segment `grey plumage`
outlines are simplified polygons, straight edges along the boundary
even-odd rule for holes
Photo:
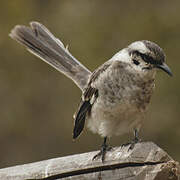
[[[24,26],[20,25],[17,25],[11,32],[9,36],[25,46],[30,52],[41,58],[41,59],[49,64],[55,68],[59,71],[67,76],[75,82],[80,89],[83,89],[91,72],[84,66],[78,61],[72,55],[68,50],[68,48],[64,47],[63,43],[58,39],[51,33],[49,31],[46,27],[41,24],[37,22],[32,22],[30,23],[31,27]]]
[[[88,127],[92,132],[97,133],[104,137],[104,141],[101,152],[97,155],[102,155],[102,162],[104,159],[107,148],[106,141],[108,137],[115,135],[120,135],[135,129],[135,142],[137,142],[137,131],[141,125],[155,86],[155,77],[157,69],[161,69],[170,75],[172,75],[170,68],[165,63],[165,55],[162,49],[156,44],[147,40],[137,41],[131,44],[117,53],[109,60],[99,67],[92,73],[70,54],[68,50],[59,39],[55,38],[44,26],[36,22],[32,22],[31,27],[21,26],[16,26],[11,32],[10,36],[28,48],[28,50],[73,80],[79,87],[82,91],[82,95],[78,110],[74,115],[75,123],[73,133],[73,139],[77,138],[81,133],[86,123]]]

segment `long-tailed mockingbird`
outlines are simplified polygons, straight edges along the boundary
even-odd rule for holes
[[[45,26],[37,22],[31,22],[29,27],[21,25],[18,25],[11,31],[10,36],[17,41],[22,44],[32,53],[74,81],[77,86],[82,90],[82,95],[80,104],[78,109],[74,116],[75,121],[73,133],[73,139],[77,138],[81,133],[84,128],[85,123],[92,132],[97,133],[103,137],[104,141],[101,150],[94,158],[101,157],[104,162],[106,152],[109,148],[106,143],[107,138],[116,135],[120,135],[128,132],[134,129],[135,137],[131,144],[131,148],[138,140],[137,133],[141,125],[155,86],[155,77],[157,69],[161,69],[170,75],[172,75],[170,68],[165,63],[165,55],[162,49],[156,44],[146,40],[136,41],[118,52],[109,60],[92,72],[80,63],[69,51],[60,40],[55,37]]]

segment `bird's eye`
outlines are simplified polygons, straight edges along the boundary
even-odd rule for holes
[[[133,58],[133,62],[135,65],[139,65],[140,63],[140,62],[134,59]]]

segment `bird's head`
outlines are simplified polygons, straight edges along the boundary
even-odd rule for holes
[[[127,47],[128,52],[130,57],[129,60],[130,60],[133,67],[137,70],[145,73],[148,74],[152,72],[156,72],[157,69],[160,69],[172,76],[172,73],[170,69],[165,62],[165,55],[162,49],[156,44],[150,41],[144,40],[140,41],[138,41],[134,42]]]

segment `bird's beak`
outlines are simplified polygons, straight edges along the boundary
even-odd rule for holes
[[[171,69],[170,69],[166,63],[164,63],[160,65],[156,65],[156,68],[162,69],[163,71],[167,73],[171,76],[173,76]]]

